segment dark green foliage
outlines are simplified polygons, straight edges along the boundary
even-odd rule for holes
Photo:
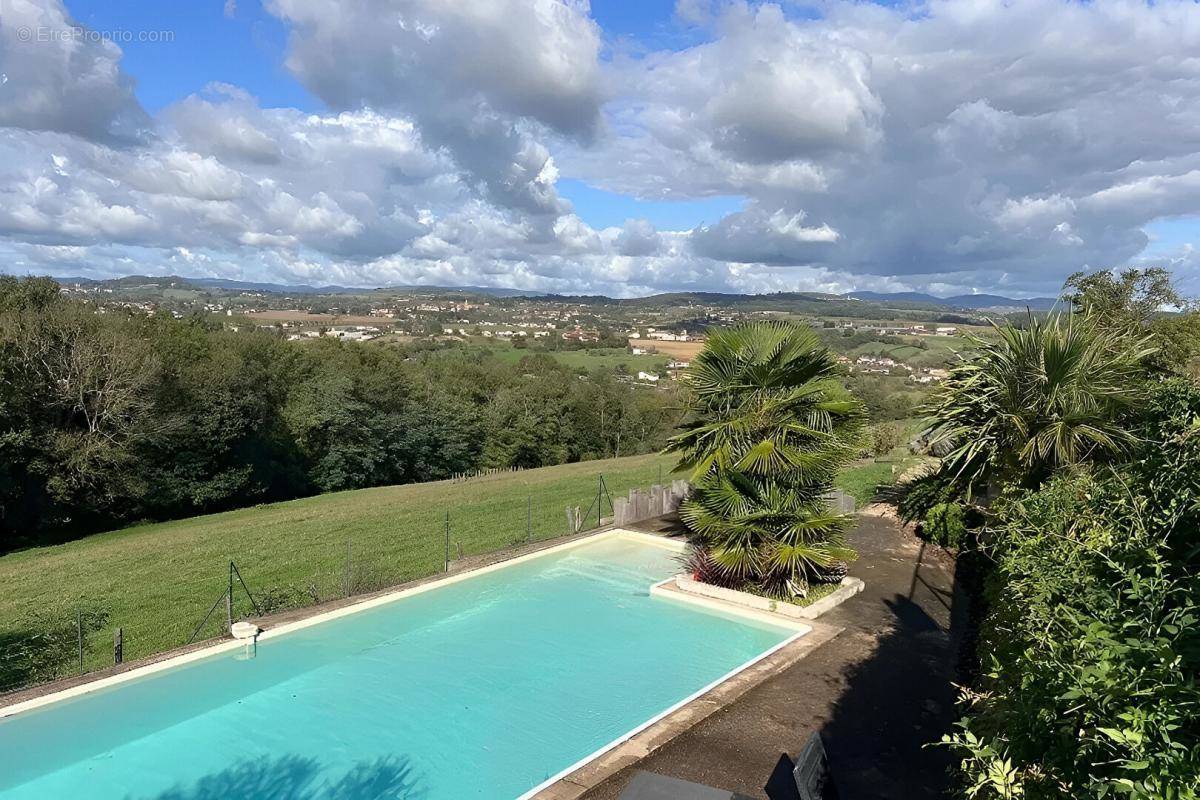
[[[1200,797],[1200,585],[1196,567],[1200,537],[1200,389],[1184,379],[1162,380],[1163,373],[1183,370],[1161,363],[1159,306],[1181,303],[1162,269],[1076,276],[1068,282],[1068,297],[1082,315],[1078,322],[1028,320],[1025,329],[1001,328],[999,341],[957,370],[933,412],[956,448],[939,471],[914,493],[908,512],[926,506],[931,537],[946,535],[956,527],[948,499],[986,483],[997,497],[977,541],[993,566],[984,594],[989,606],[978,645],[982,676],[964,695],[968,714],[946,742],[959,757],[966,797],[1038,800],[1121,797],[1190,800]]]
[[[1173,286],[1171,273],[1163,267],[1151,267],[1144,270],[1132,268],[1116,273],[1110,270],[1103,270],[1093,273],[1077,272],[1069,276],[1064,286],[1063,299],[1072,305],[1077,312],[1102,327],[1130,332],[1140,332],[1156,317],[1164,306],[1181,307],[1185,300]]]
[[[686,374],[692,392],[682,432],[671,440],[670,449],[681,454],[679,470],[688,472],[695,489],[680,511],[684,522],[715,565],[731,581],[753,584],[772,595],[793,596],[821,568],[854,555],[843,544],[848,518],[831,511],[825,497],[837,473],[859,448],[863,430],[863,408],[836,382],[837,363],[809,329],[785,323],[756,323],[713,332]]]
[[[1035,488],[1060,468],[1083,463],[1101,463],[1123,457],[1135,442],[1125,418],[1146,396],[1148,384],[1143,362],[1154,350],[1145,337],[1097,328],[1068,317],[1043,321],[1030,316],[1025,327],[997,326],[994,339],[975,339],[976,351],[956,366],[926,412],[935,418],[932,442],[946,442],[952,449],[941,463],[940,474],[966,496],[990,486],[1013,483]]]
[[[985,672],[978,686],[967,694],[969,714],[950,741],[961,760],[970,795],[985,798],[1196,798],[1200,789],[1200,690],[1196,682],[1200,658],[1200,580],[1173,560],[1164,540],[1162,512],[1129,493],[1129,476],[1115,474],[1102,480],[1084,475],[1056,479],[1041,490],[1004,503],[988,537],[996,568],[989,583],[991,607],[980,645]]]
[[[900,425],[893,423],[879,423],[871,426],[869,430],[870,438],[871,454],[876,457],[884,456],[901,444],[903,430]]]
[[[61,298],[52,280],[0,279],[0,551],[72,537],[138,520],[181,517],[328,491],[441,479],[483,467],[536,467],[592,458],[643,453],[661,447],[676,418],[671,394],[634,387],[601,370],[582,377],[545,355],[528,357],[513,366],[486,354],[411,350],[330,340],[287,342],[274,330],[231,332],[208,318],[99,314],[88,305]]]
[[[923,520],[934,506],[948,502],[955,496],[953,483],[938,471],[934,470],[919,475],[898,486],[899,501],[898,508],[902,520],[910,524]]]
[[[1136,491],[1148,508],[1153,510],[1155,521],[1175,558],[1192,566],[1200,565],[1200,386],[1186,379],[1173,379],[1159,385],[1134,420],[1134,430],[1142,443],[1127,468]]]
[[[967,542],[968,531],[966,520],[966,511],[960,502],[942,502],[933,506],[927,513],[921,527],[921,537],[934,544],[949,548],[959,548]]]

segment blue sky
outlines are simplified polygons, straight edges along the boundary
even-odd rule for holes
[[[265,12],[258,0],[240,0],[233,8],[233,16],[226,16],[221,0],[72,0],[67,6],[77,22],[99,32],[172,31],[175,41],[149,43],[121,42],[124,70],[136,79],[136,93],[145,108],[153,113],[215,81],[237,85],[255,95],[265,106],[288,106],[306,110],[319,110],[323,105],[302,87],[282,66],[288,37],[282,21]]]
[[[96,31],[172,31],[175,41],[167,43],[122,42],[123,66],[136,80],[136,95],[151,114],[201,89],[211,82],[224,82],[246,89],[266,107],[291,107],[314,112],[324,111],[324,104],[308,92],[283,66],[288,34],[282,22],[264,10],[259,0],[237,0],[228,16],[222,3],[213,0],[170,2],[143,0],[74,0],[67,5],[77,21]],[[685,230],[714,222],[743,206],[744,197],[724,196],[682,201],[646,201],[593,187],[582,181],[566,177],[558,188],[582,219],[597,228],[622,225],[627,219],[646,219],[663,230]],[[672,0],[599,0],[591,4],[592,16],[615,46],[676,49],[694,43],[699,35],[674,19]]]
[[[850,290],[994,291],[1019,296],[1053,293],[1069,273],[1153,262],[1171,265],[1187,290],[1200,293],[1200,184],[1192,109],[1200,107],[1200,85],[1187,70],[1200,20],[1200,3],[1048,0],[972,0],[971,6],[941,2],[865,5],[851,0],[591,0],[375,0],[368,2],[230,0],[0,0],[0,269],[62,275],[155,272],[351,285],[453,283],[629,295],[690,288],[721,291]],[[118,42],[120,51],[91,37],[29,38],[32,30],[68,33],[68,17]],[[171,41],[136,41],[155,31],[170,31]],[[1131,69],[1153,52],[1156,69]]]

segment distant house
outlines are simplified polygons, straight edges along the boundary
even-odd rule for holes
[[[644,355],[649,353],[649,350],[643,347],[635,346],[631,347],[632,355]]]
[[[575,341],[583,343],[590,342],[598,342],[600,339],[599,331],[595,330],[583,329],[577,324],[572,330],[564,332],[560,337],[565,341]]]
[[[953,335],[957,333],[957,328],[954,326],[938,326],[936,329],[936,333],[940,335]]]
[[[648,333],[648,337],[654,339],[661,341],[676,341],[685,342],[692,340],[685,329],[680,333],[676,333],[665,331],[652,331]]]
[[[638,371],[637,376],[639,381],[654,383],[660,381],[660,376],[656,374],[643,371]]]

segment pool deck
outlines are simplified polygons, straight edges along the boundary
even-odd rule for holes
[[[794,644],[808,643],[795,656],[762,663],[759,675],[744,673],[745,688],[733,687],[675,730],[647,742],[646,751],[582,793],[544,796],[548,799],[616,800],[638,769],[712,786],[754,798],[784,799],[784,793],[768,794],[764,787],[785,754],[793,756],[811,732],[821,733],[842,799],[931,800],[945,796],[950,759],[945,749],[927,746],[949,731],[958,715],[954,706],[960,636],[967,623],[962,593],[955,590],[955,561],[941,549],[925,546],[889,517],[863,515],[850,539],[861,555],[850,571],[866,581],[866,590],[819,619],[820,630]]]

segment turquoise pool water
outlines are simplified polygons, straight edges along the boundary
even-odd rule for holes
[[[231,651],[0,721],[0,796],[5,800],[99,798],[139,800],[380,800],[384,798],[515,798],[795,633],[790,630],[724,617],[648,596],[649,585],[676,572],[675,554],[657,545],[606,537],[261,642],[252,660],[238,660]]]

